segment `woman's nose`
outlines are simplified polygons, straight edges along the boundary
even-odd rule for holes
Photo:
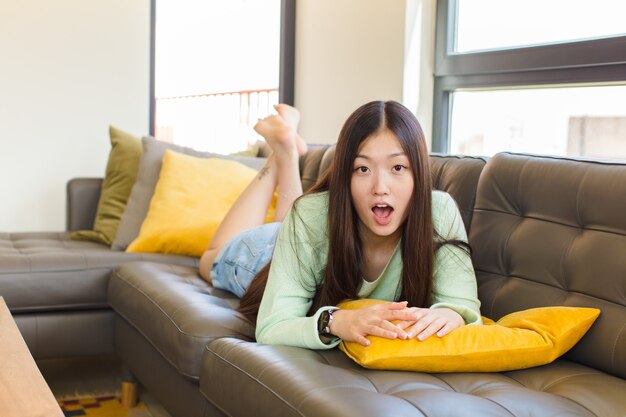
[[[389,193],[389,189],[386,176],[384,174],[380,173],[374,176],[373,190],[372,190],[374,195],[388,195]]]

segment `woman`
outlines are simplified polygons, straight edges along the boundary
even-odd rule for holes
[[[467,323],[481,323],[475,278],[468,249],[465,231],[456,204],[447,193],[432,191],[428,154],[423,134],[415,116],[399,103],[377,101],[363,105],[349,117],[341,130],[330,170],[313,189],[295,202],[293,208],[284,218],[276,242],[272,235],[259,245],[262,237],[255,235],[256,247],[274,248],[271,264],[253,280],[242,300],[240,310],[250,318],[258,310],[256,336],[258,342],[324,349],[336,346],[341,339],[369,345],[368,335],[404,339],[418,337],[421,341],[435,334],[440,337]],[[335,306],[343,300],[368,297],[386,300],[390,302],[359,310],[338,310]],[[213,267],[215,277],[222,276],[220,264],[230,264],[238,258],[227,260],[223,257]],[[293,148],[297,142],[294,130],[291,134]],[[279,174],[278,189],[282,195]],[[222,254],[229,250],[226,244]]]

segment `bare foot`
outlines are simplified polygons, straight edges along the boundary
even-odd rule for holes
[[[298,150],[296,144],[296,131],[279,115],[271,115],[258,121],[254,127],[254,130],[264,138],[268,144],[277,155],[285,154],[289,155],[294,153],[297,155]]]
[[[298,151],[298,155],[303,155],[308,149],[307,145],[301,137],[297,133],[299,123],[300,119],[300,112],[296,108],[286,104],[281,103],[273,106],[277,112],[285,121],[296,133],[296,144]]]
[[[300,119],[300,115],[299,111],[295,108],[289,105],[282,103],[273,106],[277,112],[292,129],[296,132]]]

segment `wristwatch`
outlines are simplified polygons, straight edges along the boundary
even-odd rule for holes
[[[328,337],[331,338],[336,337],[330,333],[330,327],[333,320],[333,313],[340,308],[332,308],[324,311],[320,315],[318,321],[318,332],[320,336]]]

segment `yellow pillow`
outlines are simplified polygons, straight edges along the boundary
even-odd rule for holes
[[[341,342],[340,349],[361,366],[372,369],[405,370],[428,372],[496,372],[533,367],[550,363],[573,347],[588,330],[600,313],[599,309],[571,307],[542,307],[516,312],[503,317],[495,323],[489,319],[484,319],[484,325],[467,325],[457,329],[443,337],[432,336],[424,341],[392,339],[368,336],[372,343],[367,348],[355,342]],[[384,301],[367,299],[342,302],[339,308],[350,309],[365,308]]]
[[[126,252],[145,252],[200,256],[207,248],[217,228],[233,203],[257,174],[255,170],[235,161],[213,158],[198,158],[167,150],[164,155],[159,178],[148,211],[137,238],[128,247]],[[268,211],[266,221],[272,221],[274,202]]]

